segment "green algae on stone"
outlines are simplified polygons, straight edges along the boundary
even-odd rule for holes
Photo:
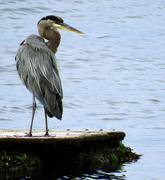
[[[14,170],[27,169],[39,167],[41,163],[40,159],[36,156],[32,155],[28,153],[16,152],[11,152],[9,153],[5,151],[1,151],[3,152],[0,152],[0,167],[1,171],[6,170]]]
[[[44,164],[65,163],[69,162],[94,163],[111,163],[119,163],[136,161],[140,156],[132,152],[131,148],[125,146],[121,142],[124,138],[126,134],[121,131],[51,131],[54,137],[44,137],[37,135],[38,131],[36,131],[36,136],[32,137],[16,136],[5,136],[4,133],[10,133],[10,131],[0,131],[2,134],[0,140],[0,168],[5,170],[18,169],[25,169],[32,168],[40,166],[41,162]],[[13,129],[12,133],[15,133]],[[18,131],[18,134],[22,132]]]

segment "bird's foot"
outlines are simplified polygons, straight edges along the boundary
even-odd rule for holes
[[[32,137],[32,133],[27,133],[29,134],[25,135],[25,137]]]
[[[45,134],[45,137],[50,137],[49,133],[47,131]]]

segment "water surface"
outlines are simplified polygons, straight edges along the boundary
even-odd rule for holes
[[[136,163],[123,165],[119,172],[129,179],[164,179],[165,158],[164,154],[165,144],[164,138],[165,134],[165,63],[164,59],[165,55],[165,1],[161,0],[157,1],[141,0],[137,2],[136,0],[128,1],[101,0],[95,1],[91,0],[77,1],[79,0],[68,1],[38,0],[34,1],[20,0],[5,1],[0,1],[0,32],[1,36],[0,57],[0,129],[28,129],[30,124],[32,99],[31,95],[22,84],[17,74],[14,59],[19,44],[30,34],[37,34],[37,29],[36,25],[39,19],[48,14],[54,14],[63,18],[65,22],[84,32],[86,35],[81,35],[70,32],[60,31],[62,38],[60,46],[56,55],[64,92],[64,112],[62,121],[59,121],[54,118],[49,119],[49,129],[56,129],[102,129],[109,130],[114,129],[124,131],[127,135],[123,143],[133,148],[135,152],[145,155]],[[35,129],[45,129],[44,116],[44,112],[42,106],[38,103],[34,124]]]

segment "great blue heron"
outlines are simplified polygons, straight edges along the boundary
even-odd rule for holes
[[[57,28],[76,32],[77,33],[83,34],[82,32],[64,23],[63,19],[57,16],[51,15],[47,15],[49,16],[44,17],[39,21],[37,25],[40,36],[34,35],[30,35],[21,43],[19,47],[15,58],[17,70],[20,77],[27,89],[32,93],[33,97],[33,107],[31,123],[30,130],[28,136],[32,136],[32,128],[35,110],[36,108],[36,104],[35,97],[41,102],[44,107],[45,112],[46,132],[45,136],[48,136],[47,114],[50,118],[51,117],[55,116],[56,118],[61,120],[63,111],[63,107],[62,102],[63,95],[61,82],[56,63],[55,54],[60,43],[61,36]],[[45,42],[44,38],[50,40],[47,42]]]

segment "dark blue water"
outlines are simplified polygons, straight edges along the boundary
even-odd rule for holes
[[[85,35],[76,34],[72,32],[61,31],[62,38],[60,46],[56,55],[63,86],[64,96],[64,113],[62,121],[58,121],[54,118],[49,120],[49,129],[89,129],[93,130],[101,128],[107,130],[115,129],[124,131],[127,135],[124,141],[124,144],[133,148],[135,152],[144,155],[137,163],[129,164],[123,164],[118,173],[122,177],[123,173],[126,179],[136,179],[151,180],[164,179],[165,159],[164,153],[165,147],[165,79],[165,0],[151,1],[148,0],[132,1],[97,0],[99,1],[88,0],[80,1],[76,0],[70,1],[38,0],[34,1],[20,0],[6,0],[0,2],[0,32],[1,36],[0,57],[0,129],[28,129],[30,125],[32,99],[30,94],[22,84],[18,76],[16,71],[14,58],[19,44],[30,34],[37,34],[37,23],[39,19],[48,14],[54,14],[63,18],[65,22],[84,32]],[[44,112],[42,106],[38,103],[34,124],[35,129],[45,129],[44,116]],[[94,172],[90,174],[97,173],[98,168],[94,168]],[[65,173],[59,177],[68,176]],[[109,173],[110,169],[105,172]],[[63,169],[61,166],[61,173]]]
[[[4,172],[0,174],[0,178],[3,179],[22,180],[53,180],[57,179],[60,180],[73,179],[78,180],[82,179],[87,180],[98,179],[125,180],[126,178],[125,174],[124,173],[124,169],[121,167],[122,165],[111,166],[107,164],[105,165],[95,165],[83,164],[79,163],[77,164],[57,164],[52,166],[48,165],[37,169],[35,170],[29,170],[21,172],[14,172],[6,173]]]

